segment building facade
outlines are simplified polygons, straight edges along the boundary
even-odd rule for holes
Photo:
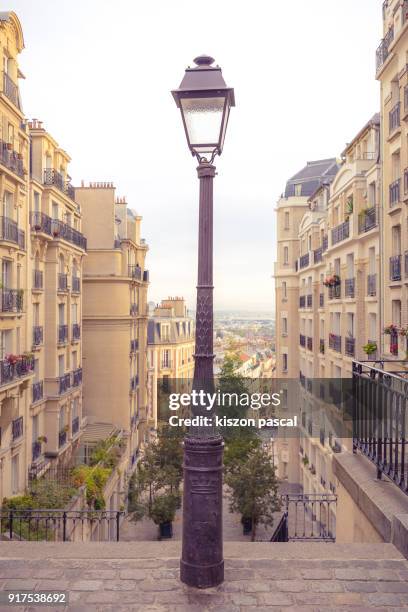
[[[149,418],[153,429],[157,429],[160,410],[158,395],[158,384],[163,385],[165,389],[171,381],[176,382],[181,393],[183,388],[187,391],[188,381],[192,381],[194,370],[194,362],[195,332],[194,321],[188,314],[184,299],[180,297],[169,297],[158,304],[149,318],[148,327],[148,358],[149,380]]]

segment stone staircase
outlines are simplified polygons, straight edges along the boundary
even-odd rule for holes
[[[224,547],[225,565],[225,582],[219,587],[202,591],[187,587],[178,581],[180,542],[156,542],[82,543],[45,543],[14,542],[0,547],[0,589],[67,590],[69,594],[69,604],[65,609],[75,611],[90,611],[197,612],[216,610],[222,612],[261,612],[265,610],[292,610],[298,612],[305,610],[399,610],[408,607],[408,562],[392,544],[358,544],[306,543],[226,542]],[[49,610],[63,610],[62,606],[55,608],[48,606]],[[25,610],[37,610],[32,605]],[[9,606],[0,609],[9,612]]]

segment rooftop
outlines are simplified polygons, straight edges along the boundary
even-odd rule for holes
[[[335,158],[331,158],[322,160],[308,161],[306,166],[299,171],[286,182],[285,197],[294,197],[295,195],[295,185],[302,185],[300,194],[296,194],[302,197],[309,197],[315,192],[322,183],[330,181],[336,174],[339,167]]]

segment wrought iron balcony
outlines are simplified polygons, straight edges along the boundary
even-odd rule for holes
[[[75,201],[75,191],[73,187],[70,182],[66,181],[61,173],[54,169],[44,169],[44,177],[43,181],[44,185],[49,186],[53,186],[57,188],[72,200]]]
[[[18,313],[23,311],[24,301],[24,291],[21,289],[2,289],[2,302],[1,304],[2,308],[2,312]]]
[[[35,383],[33,383],[32,390],[32,402],[34,403],[42,399],[43,397],[43,381],[39,381]]]
[[[300,346],[305,347],[306,345],[306,336],[302,334],[300,334],[299,338],[299,342]]]
[[[73,228],[67,224],[57,219],[51,219],[51,230],[52,236],[56,239],[62,239],[75,245],[85,251],[87,247],[87,241],[83,234],[77,230]]]
[[[314,350],[313,349],[313,341],[312,337],[307,337],[307,349],[310,351]]]
[[[393,107],[389,113],[389,134],[390,134],[400,126],[400,102],[398,101]]]
[[[347,220],[332,229],[331,238],[332,236],[332,245],[338,244],[340,242],[348,238],[349,238],[349,234],[350,230],[349,221]]]
[[[312,294],[308,294],[306,297],[306,303],[308,308],[310,308],[312,307],[313,299]]]
[[[389,206],[392,207],[396,205],[400,202],[400,179],[398,178],[389,185]]]
[[[67,432],[64,430],[63,430],[59,432],[59,449],[67,443]]]
[[[72,421],[71,427],[72,433],[72,435],[74,435],[78,433],[79,429],[79,418],[77,415]]]
[[[61,291],[68,291],[68,275],[64,273],[58,273],[58,290]]]
[[[134,279],[141,280],[142,278],[142,272],[141,267],[137,264],[135,265],[129,265],[128,268],[128,276]]]
[[[12,421],[12,437],[13,441],[23,436],[24,431],[23,422],[23,415]]]
[[[374,272],[374,274],[369,274],[367,277],[367,295],[370,296],[376,296],[376,282],[377,276]]]
[[[71,377],[70,373],[68,373],[63,375],[58,378],[59,388],[59,393],[60,395],[64,393],[70,389],[71,385]]]
[[[390,258],[390,280],[393,281],[400,281],[401,279],[401,255],[396,255],[391,257]]]
[[[320,293],[319,296],[319,306],[321,309],[324,305],[324,293]]]
[[[43,272],[42,270],[34,269],[33,272],[33,289],[39,290],[43,290]]]
[[[314,250],[314,262],[315,264],[321,262],[323,258],[323,248],[322,246]]]
[[[17,379],[22,378],[32,373],[34,366],[34,362],[32,358],[21,356],[10,355],[9,357],[1,361],[0,362],[0,385],[5,385]]]
[[[355,338],[349,336],[345,338],[345,354],[349,356],[354,356],[355,354]]]
[[[305,297],[304,295],[299,297],[299,307],[301,308],[305,308],[306,304],[306,295]]]
[[[352,298],[356,297],[355,296],[355,278],[347,278],[349,279],[345,279],[345,297]]]
[[[130,306],[130,315],[133,316],[137,315],[138,313],[138,305],[136,303],[132,303]]]
[[[144,270],[143,275],[143,282],[149,282],[149,270]]]
[[[330,333],[329,336],[329,348],[337,352],[341,352],[341,348],[342,340],[341,336],[336,334]]]
[[[359,213],[358,217],[358,221],[359,233],[363,233],[367,232],[373,228],[377,225],[376,209],[374,206],[364,210]]]
[[[377,73],[379,70],[385,62],[389,54],[389,48],[394,38],[394,29],[392,25],[388,31],[384,38],[382,40],[379,46],[376,51],[376,67]]]
[[[0,163],[22,179],[23,179],[25,174],[24,170],[23,161],[20,155],[12,149],[12,145],[0,139]]]
[[[72,385],[73,387],[77,387],[81,385],[82,381],[82,368],[80,367],[72,371]]]
[[[329,287],[329,298],[330,300],[335,299],[341,299],[341,281],[336,284],[332,286]]]
[[[41,212],[34,211],[30,213],[30,223],[32,231],[41,232],[46,234],[50,236],[52,235],[52,228],[51,230],[52,223],[52,219],[47,215]]]
[[[58,342],[59,344],[63,344],[67,342],[68,338],[68,326],[64,324],[58,326]]]
[[[138,339],[132,339],[130,343],[130,350],[132,353],[137,351],[138,349]]]
[[[32,460],[33,462],[37,460],[42,454],[42,446],[41,442],[37,441],[36,441],[32,443]]]
[[[308,252],[307,254],[302,255],[299,260],[299,268],[301,269],[306,267],[309,266],[310,261],[310,257]]]
[[[19,99],[19,91],[18,86],[6,72],[3,72],[3,93],[15,106],[21,110]]]
[[[41,326],[34,326],[33,329],[33,346],[38,346],[43,344],[43,327]]]
[[[320,339],[319,342],[319,352],[322,354],[326,353],[325,352],[325,343],[324,339]]]
[[[0,219],[0,240],[14,243],[20,247],[23,251],[25,248],[25,232],[19,229],[17,223],[13,220],[7,217],[1,216]]]
[[[72,278],[72,285],[71,289],[72,293],[80,293],[80,278],[76,276],[73,275]]]
[[[75,322],[72,326],[72,340],[79,340],[81,336],[81,329],[80,324],[76,323]]]

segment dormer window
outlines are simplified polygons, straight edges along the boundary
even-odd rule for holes
[[[294,187],[294,195],[298,197],[299,196],[301,196],[302,190],[302,184],[295,184]]]

